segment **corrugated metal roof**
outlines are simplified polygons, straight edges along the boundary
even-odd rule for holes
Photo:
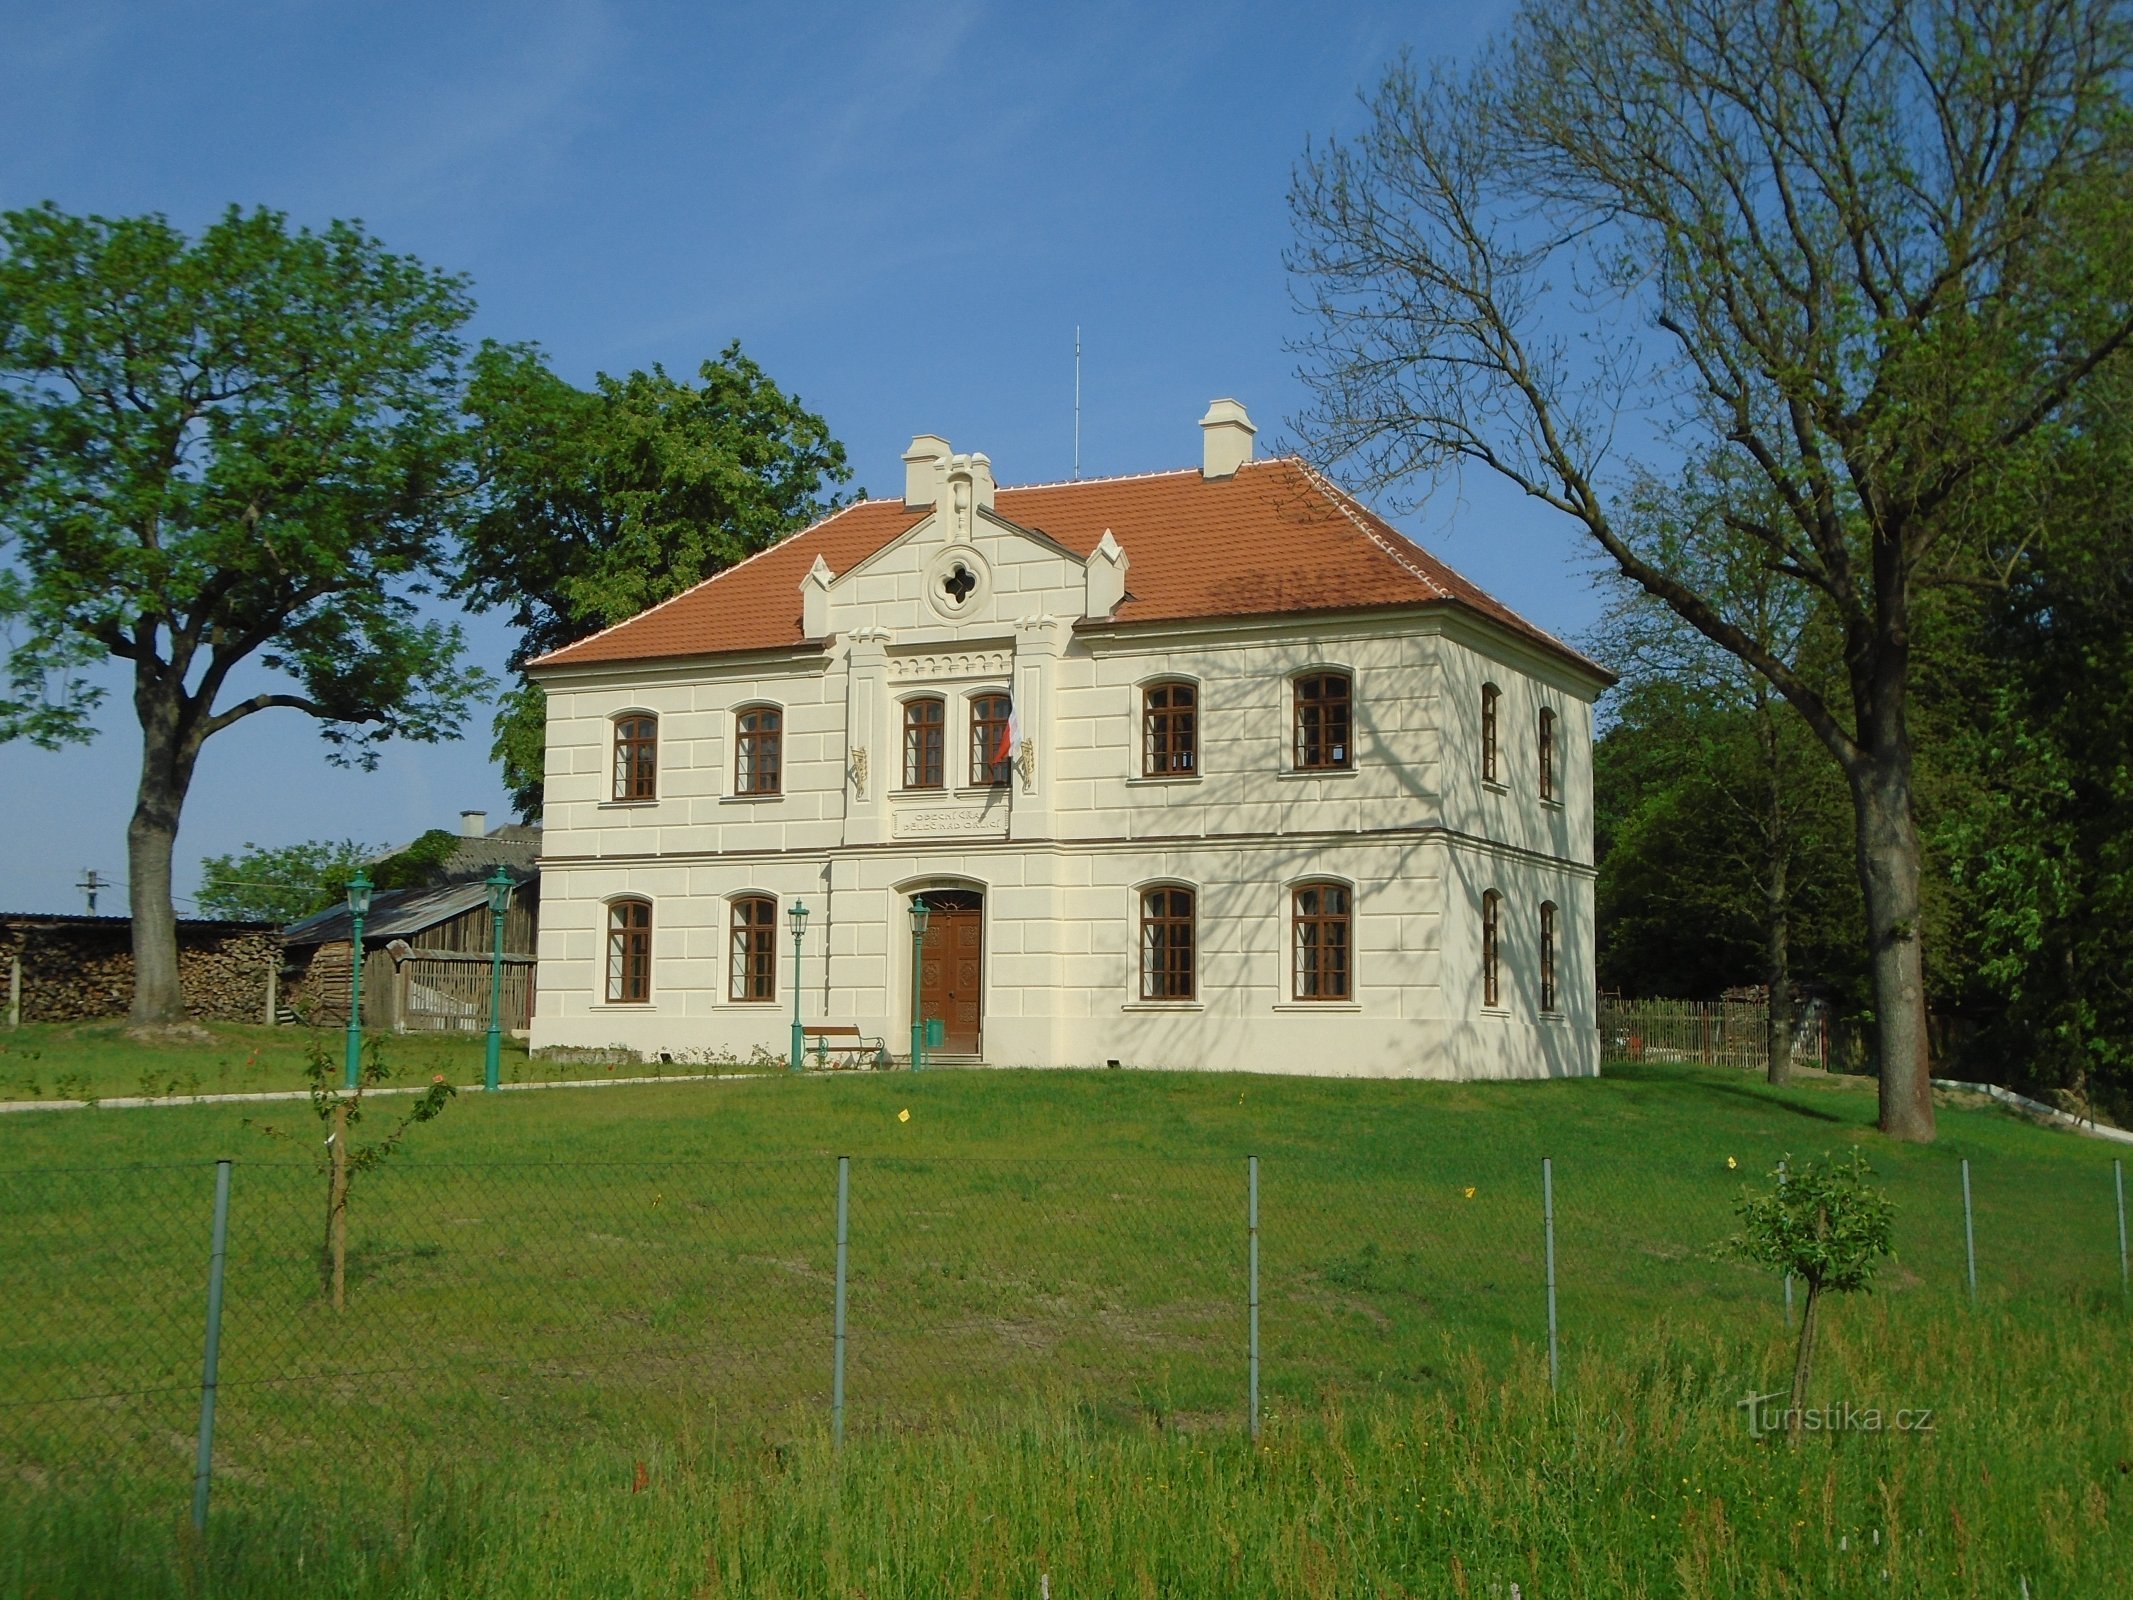
[[[426,888],[376,892],[364,924],[364,944],[409,935],[455,918],[486,903],[487,887],[478,881],[455,883]],[[318,944],[349,939],[352,929],[351,916],[345,904],[316,913],[283,929],[284,943],[292,945]]]

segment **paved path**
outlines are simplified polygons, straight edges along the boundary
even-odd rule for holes
[[[58,1099],[0,1102],[0,1113],[95,1109],[123,1109],[224,1104],[247,1104],[309,1100],[310,1090],[153,1097],[117,1096],[94,1099]],[[629,1086],[743,1082],[773,1074],[750,1074],[612,1078],[500,1084],[497,1092],[524,1092],[567,1089],[595,1089]],[[427,1084],[367,1089],[365,1098],[427,1093]],[[481,1085],[462,1085],[458,1092],[465,1094],[488,1093]]]

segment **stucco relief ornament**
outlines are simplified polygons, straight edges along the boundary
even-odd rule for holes
[[[850,754],[850,769],[856,797],[860,799],[866,799],[869,756],[867,747],[851,747]]]
[[[1021,741],[1020,752],[1020,766],[1023,794],[1034,794],[1035,772],[1034,738],[1026,737]]]

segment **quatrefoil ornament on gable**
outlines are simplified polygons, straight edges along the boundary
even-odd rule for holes
[[[967,547],[952,547],[935,556],[928,564],[923,586],[927,599],[937,613],[951,620],[958,620],[974,614],[979,602],[989,591],[989,570],[977,552]]]

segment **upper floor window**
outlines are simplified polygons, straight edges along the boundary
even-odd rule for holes
[[[971,703],[971,776],[973,784],[1000,786],[1011,782],[1013,755],[1011,734],[1012,704],[1010,696],[995,694],[976,697]]]
[[[1484,782],[1500,782],[1498,750],[1498,715],[1501,692],[1494,683],[1484,683],[1481,692],[1481,769]]]
[[[1180,681],[1148,685],[1143,691],[1143,775],[1149,777],[1191,776],[1197,772],[1197,691],[1194,685]]]
[[[735,793],[739,795],[776,795],[782,792],[782,712],[775,707],[755,706],[742,709],[736,716]]]
[[[729,997],[735,1001],[770,1001],[776,998],[776,900],[766,896],[743,896],[731,902],[730,968]]]
[[[1539,797],[1544,801],[1556,799],[1556,714],[1552,709],[1544,707],[1539,711],[1537,721],[1538,787]]]
[[[607,964],[605,994],[609,1003],[647,1003],[650,999],[652,908],[648,901],[629,899],[612,902],[608,908]]]
[[[1495,1008],[1501,1005],[1499,961],[1500,951],[1499,944],[1501,905],[1501,896],[1493,889],[1485,892],[1482,902],[1482,927],[1481,958],[1484,1007]]]
[[[1548,901],[1540,907],[1540,1008],[1544,1013],[1557,1010],[1557,984],[1556,961],[1557,931],[1557,906]]]
[[[1351,736],[1351,679],[1346,673],[1327,672],[1298,677],[1293,684],[1294,720],[1294,765],[1297,770],[1345,770],[1352,765]]]
[[[1141,964],[1140,995],[1143,1000],[1191,1000],[1195,997],[1195,894],[1189,889],[1172,886],[1160,886],[1143,891],[1141,898]]]
[[[614,723],[614,750],[612,799],[620,801],[656,798],[657,770],[657,718],[647,712],[619,716]]]
[[[943,701],[937,697],[923,697],[904,702],[904,788],[912,790],[942,789],[945,781],[944,742],[945,713]]]
[[[1292,917],[1294,960],[1293,997],[1299,1001],[1345,1001],[1352,998],[1351,892],[1344,884],[1321,883],[1299,886],[1292,895]]]

